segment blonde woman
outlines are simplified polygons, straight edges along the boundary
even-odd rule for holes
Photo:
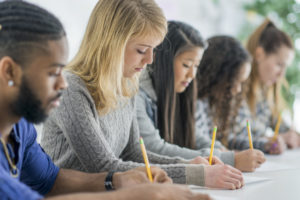
[[[56,164],[62,167],[76,169],[88,172],[111,171],[123,171],[143,165],[143,159],[138,142],[139,132],[135,111],[135,101],[134,96],[137,92],[138,86],[138,72],[142,71],[146,65],[152,63],[153,55],[153,50],[163,39],[167,31],[167,25],[166,20],[160,8],[151,0],[99,0],[92,13],[79,51],[73,60],[67,67],[65,74],[70,87],[64,93],[60,109],[55,110],[45,124],[42,139],[42,145],[52,158]],[[205,159],[198,157],[191,161],[175,158],[166,157],[148,152],[148,156],[151,163],[160,165],[176,183],[184,183],[212,187],[234,189],[242,186],[243,180],[241,172],[229,166],[223,165],[206,166],[197,164],[187,165],[187,163],[208,163]]]
[[[245,141],[246,132],[245,128],[246,120],[252,120],[252,125],[253,143],[254,147],[263,151],[266,153],[279,154],[283,152],[287,146],[291,148],[299,147],[300,143],[300,136],[283,122],[281,123],[280,130],[280,135],[275,142],[272,137],[266,137],[267,128],[268,129],[274,130],[279,114],[285,107],[281,92],[282,84],[286,82],[284,77],[286,69],[292,62],[294,55],[294,50],[293,43],[288,35],[284,32],[277,28],[271,20],[267,19],[252,33],[248,41],[247,48],[253,58],[251,74],[247,83],[248,90],[245,95],[245,99],[239,112],[234,129],[234,133],[239,133],[238,137],[230,144],[231,148],[240,149],[244,149],[248,147],[247,143]]]

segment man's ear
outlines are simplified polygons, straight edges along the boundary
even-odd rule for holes
[[[9,56],[5,56],[0,59],[0,77],[3,82],[9,86],[19,85],[21,83],[22,71],[21,67],[10,57]]]

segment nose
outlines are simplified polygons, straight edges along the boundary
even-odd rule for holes
[[[149,50],[145,55],[144,59],[143,60],[144,64],[151,64],[153,61],[153,50]]]
[[[197,68],[192,66],[189,70],[187,76],[189,78],[194,79],[196,75],[197,71]]]
[[[55,88],[55,90],[63,90],[67,88],[68,86],[68,84],[64,76],[62,75],[60,75],[57,80]]]

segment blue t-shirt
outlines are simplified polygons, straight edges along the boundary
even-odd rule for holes
[[[59,169],[51,160],[49,156],[47,155],[36,141],[37,134],[33,125],[29,123],[24,119],[21,119],[18,123],[14,125],[11,137],[15,142],[15,155],[10,144],[7,145],[9,152],[11,158],[16,158],[17,163],[16,165],[19,171],[19,175],[17,178],[13,178],[10,174],[10,169],[9,164],[5,155],[3,147],[0,142],[0,199],[10,199],[31,200],[42,199],[44,195],[48,193],[52,188],[56,179]]]

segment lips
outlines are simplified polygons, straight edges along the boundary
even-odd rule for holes
[[[140,72],[145,68],[135,68],[136,71]]]
[[[191,83],[187,81],[183,81],[182,84],[182,85],[186,87]]]
[[[60,103],[61,98],[59,98],[61,97],[57,98],[53,100],[52,100],[50,104],[52,105],[50,106],[57,107],[61,104]]]

